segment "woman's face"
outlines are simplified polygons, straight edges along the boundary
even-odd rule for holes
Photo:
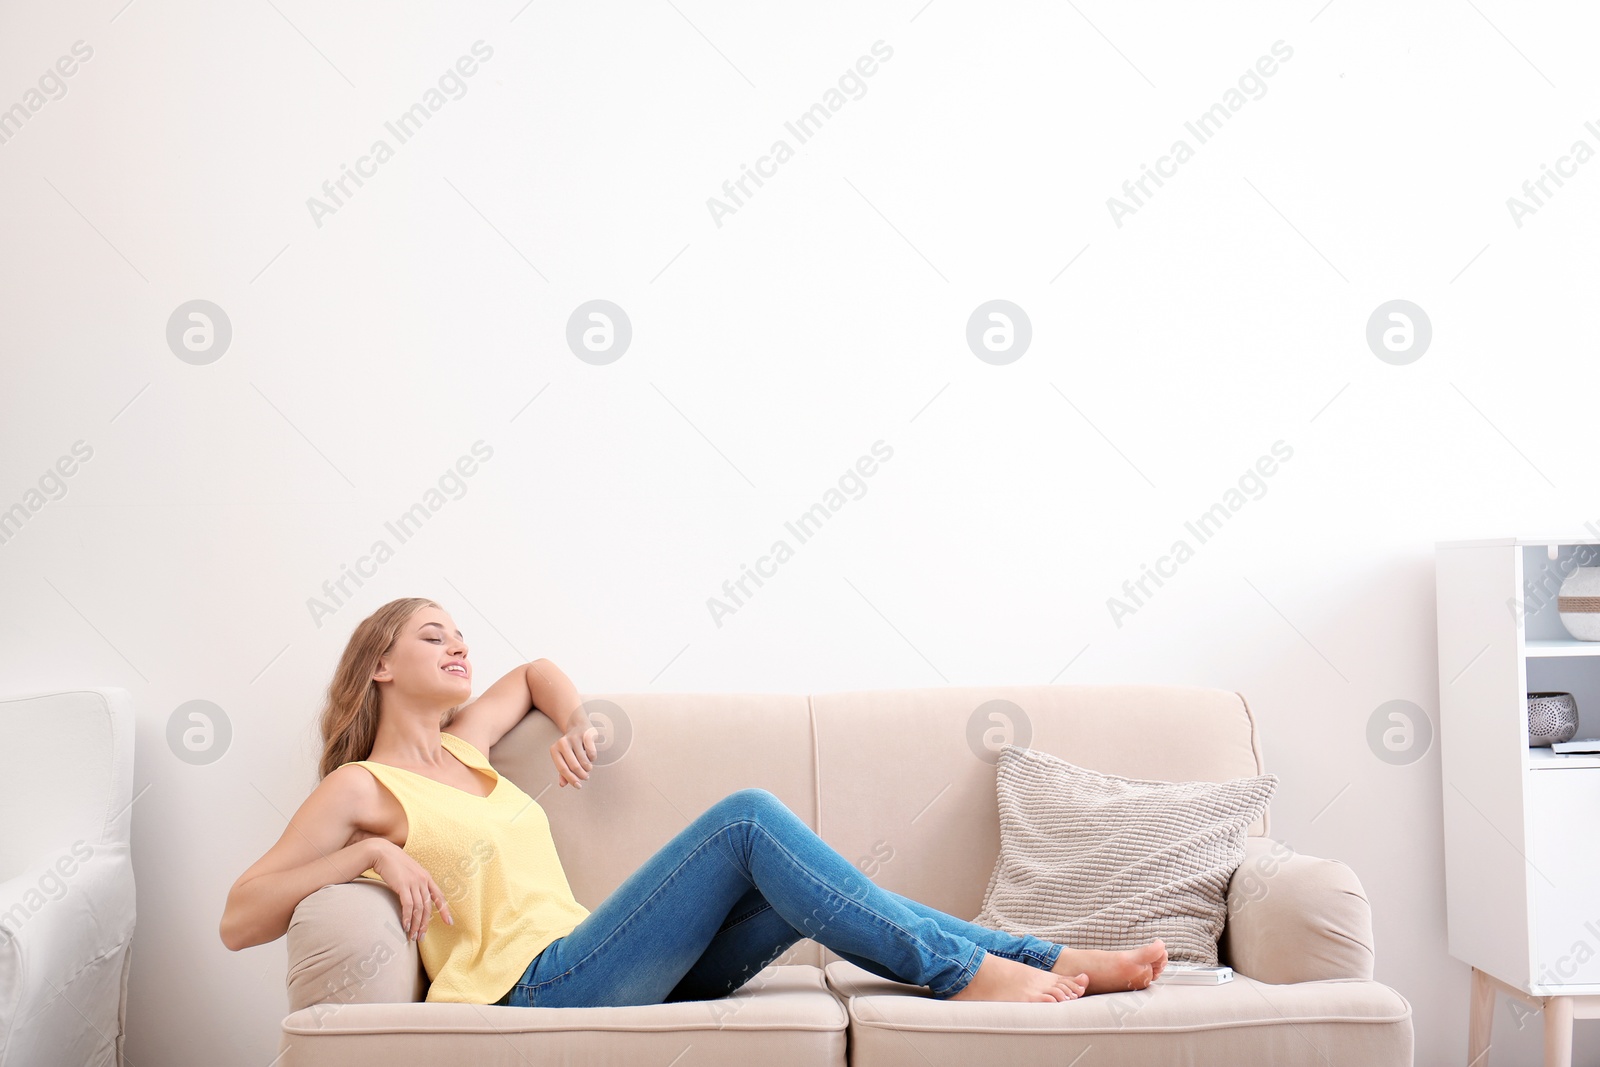
[[[392,647],[381,659],[373,678],[381,682],[391,682],[395,693],[411,701],[436,704],[443,708],[461,704],[470,699],[472,688],[467,646],[451,617],[441,609],[425,606],[413,614],[403,626]]]

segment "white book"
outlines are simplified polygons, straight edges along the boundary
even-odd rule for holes
[[[1218,985],[1233,981],[1233,972],[1231,967],[1225,965],[1213,966],[1170,961],[1156,980],[1156,984],[1189,985]]]
[[[1559,753],[1591,753],[1600,752],[1600,739],[1587,738],[1554,743],[1550,746],[1553,751]]]

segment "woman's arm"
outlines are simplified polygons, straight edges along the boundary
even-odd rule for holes
[[[558,769],[561,787],[571,784],[580,789],[588,777],[597,753],[595,735],[599,731],[592,725],[574,684],[563,672],[546,658],[531,664],[529,688],[537,707],[553,721],[562,734],[551,746],[552,759]]]
[[[534,706],[552,720],[564,735],[575,727],[582,729],[589,726],[588,717],[575,685],[557,666],[547,659],[540,659],[531,664],[528,684]]]
[[[295,814],[277,843],[236,881],[229,892],[219,930],[224,946],[235,951],[272,941],[286,933],[295,908],[307,895],[327,885],[349,882],[373,866],[387,840],[372,835],[348,844],[363,827],[358,826],[370,788],[364,788],[360,778],[373,779],[362,767],[342,767],[326,776]]]
[[[548,659],[541,658],[510,671],[475,699],[463,706],[442,729],[466,740],[485,754],[532,710],[543,712],[565,735],[574,725],[585,729],[589,724],[576,688],[570,679]]]

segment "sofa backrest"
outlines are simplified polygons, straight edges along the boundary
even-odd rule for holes
[[[811,721],[806,695],[758,693],[581,693],[592,723],[601,728],[601,747],[591,779],[580,789],[562,787],[549,749],[561,734],[544,714],[529,714],[488,753],[492,765],[546,810],[556,848],[575,897],[592,911],[632,872],[713,803],[739,788],[760,786],[772,792],[813,829],[817,829],[817,799]],[[807,939],[775,962],[819,963],[817,947]]]
[[[1240,694],[1220,689],[1165,685],[1051,685],[854,691],[811,695],[773,694],[583,693],[590,716],[608,741],[585,789],[559,788],[549,748],[560,734],[544,715],[529,715],[490,751],[492,764],[547,810],[557,849],[577,899],[592,909],[669,839],[714,802],[739,787],[766,787],[877,884],[968,920],[977,914],[999,847],[994,763],[1002,742],[1032,747],[1095,770],[1139,779],[1220,781],[1263,772],[1255,720]],[[838,957],[805,939],[775,962],[823,964]],[[1264,813],[1249,833],[1266,834],[1269,817]]]
[[[1143,685],[952,687],[877,692],[863,691],[816,695],[810,700],[816,726],[822,837],[882,886],[966,920],[977,916],[999,849],[995,765],[1002,742],[1032,748],[1107,774],[1167,781],[1219,781],[1262,773],[1254,719],[1238,693],[1198,687]],[[1265,812],[1250,829],[1252,836],[1267,833]],[[824,963],[839,958],[823,949]]]

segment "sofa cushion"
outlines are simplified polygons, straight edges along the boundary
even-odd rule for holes
[[[991,928],[1032,935],[1079,948],[1124,949],[1161,937],[1171,959],[1216,964],[1217,943],[1226,919],[1229,880],[1243,859],[1245,829],[1260,816],[1276,787],[1277,777],[1267,774],[1218,782],[1169,782],[1127,778],[1087,769],[1039,750],[1008,744],[1001,746],[996,779],[1001,845],[976,923]]]
[[[846,961],[836,961],[825,968],[828,984],[848,1002],[851,1038],[850,1067],[924,1067],[928,1065],[1002,1062],[1092,1063],[1097,1067],[1165,1065],[1259,1064],[1323,1066],[1330,1064],[1396,1065],[1413,1063],[1413,1028],[1410,1003],[1389,987],[1372,981],[1331,980],[1274,987],[1241,976],[1217,988],[1157,984],[1144,990],[1090,995],[1073,1001],[1046,1003],[966,1002],[935,999],[926,988],[882,979]]]
[[[712,1000],[625,1007],[542,1008],[444,1003],[350,1003],[295,1011],[283,1020],[279,1067],[393,1067],[397,1064],[441,1064],[468,1061],[475,1067],[520,1067],[549,1063],[670,1064],[781,1067],[845,1067],[848,1021],[841,1001],[827,986],[820,968],[802,964],[768,966],[732,995]]]

